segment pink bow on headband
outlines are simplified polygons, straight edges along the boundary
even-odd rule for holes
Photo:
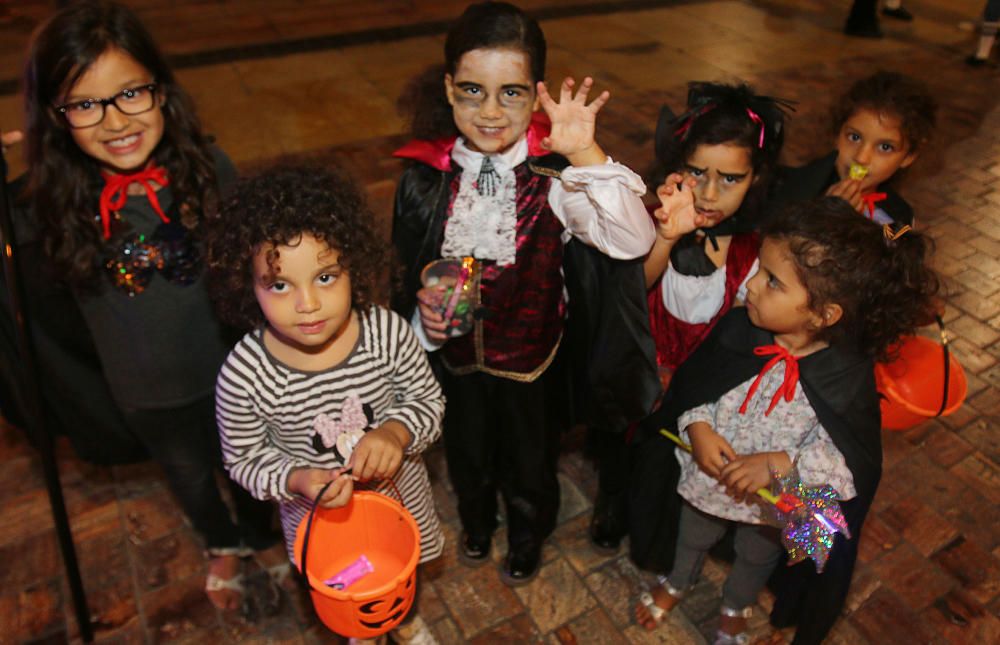
[[[765,137],[765,125],[761,117],[751,109],[749,107],[745,109],[752,122],[759,123],[760,127],[758,145],[759,148],[763,150]]]
[[[700,107],[689,112],[686,118],[680,117],[684,119],[678,127],[674,131],[674,136],[679,139],[683,140],[694,123],[697,118],[716,108],[716,103],[706,103]]]
[[[326,414],[321,413],[314,419],[313,424],[315,433],[320,436],[323,444],[326,448],[331,448],[336,445],[338,437],[342,434],[363,430],[369,423],[358,393],[351,393],[343,404],[339,420],[335,420]]]

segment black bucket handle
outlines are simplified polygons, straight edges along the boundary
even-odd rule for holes
[[[939,327],[944,364],[943,379],[943,390],[942,401],[939,409],[934,416],[939,417],[943,414],[947,406],[948,400],[950,381],[950,358],[949,339],[946,332],[943,318],[939,315],[935,315],[935,319]]]
[[[300,560],[301,566],[301,572],[306,581],[307,586],[312,590],[313,588],[309,579],[307,565],[307,561],[308,547],[315,516],[319,501],[328,489],[339,477],[330,480],[323,486],[312,501],[310,512],[305,521],[307,521],[303,542]],[[402,496],[394,480],[391,478],[387,480],[399,499],[405,510]],[[349,474],[348,470],[344,472]]]

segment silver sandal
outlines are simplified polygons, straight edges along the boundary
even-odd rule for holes
[[[748,645],[750,638],[749,634],[745,631],[735,634],[730,634],[721,630],[717,630],[713,645]],[[752,606],[748,606],[741,609],[734,609],[724,606],[720,607],[720,613],[725,617],[749,619],[753,614]]]
[[[648,611],[656,626],[660,625],[666,615],[669,611],[656,604],[652,594],[648,591],[643,591],[639,596],[639,602]],[[669,595],[678,601],[682,600],[688,591],[687,589],[677,589],[670,584],[666,576],[657,576],[657,584]]]

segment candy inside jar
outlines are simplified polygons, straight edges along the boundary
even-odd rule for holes
[[[421,281],[424,287],[439,287],[433,291],[437,298],[434,306],[448,323],[446,334],[451,338],[467,334],[474,327],[474,313],[478,298],[479,274],[479,265],[472,256],[460,259],[442,259],[429,263],[421,273]]]

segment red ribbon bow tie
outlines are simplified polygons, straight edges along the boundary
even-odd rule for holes
[[[119,210],[125,206],[128,197],[127,188],[133,183],[139,183],[145,190],[148,199],[153,209],[159,216],[164,223],[169,222],[169,219],[162,210],[154,189],[150,182],[154,182],[161,187],[168,185],[169,181],[165,168],[157,166],[151,166],[144,170],[136,173],[125,175],[120,174],[112,175],[105,175],[106,183],[100,195],[100,214],[102,225],[102,232],[105,240],[110,239],[110,212]]]
[[[773,356],[763,367],[751,385],[746,397],[739,410],[740,414],[745,414],[748,405],[756,391],[764,375],[779,362],[784,361],[785,365],[784,380],[772,397],[770,404],[765,413],[767,417],[775,407],[782,396],[789,402],[793,399],[795,391],[799,378],[799,368],[796,358],[781,346],[774,344],[754,348],[754,353],[759,356]]]
[[[862,196],[862,198],[864,209],[867,214],[868,219],[874,219],[876,204],[886,199],[888,194],[884,193],[877,193],[873,192]]]

